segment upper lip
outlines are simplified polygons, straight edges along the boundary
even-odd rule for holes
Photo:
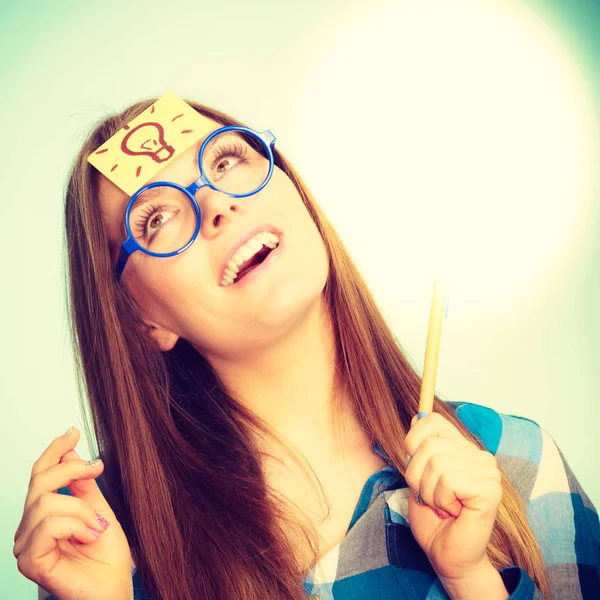
[[[221,266],[219,283],[222,281],[225,274],[225,270],[235,254],[237,253],[238,249],[256,234],[263,231],[269,231],[275,233],[279,238],[282,234],[280,229],[269,223],[262,223],[260,224],[254,225],[245,230],[237,240],[231,245],[226,254]]]

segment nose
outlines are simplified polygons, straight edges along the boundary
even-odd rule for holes
[[[200,211],[201,225],[201,230],[206,234],[210,235],[210,230],[215,230],[223,220],[232,220],[232,213],[239,215],[245,213],[245,206],[246,198],[238,198],[232,197],[220,191],[214,190],[206,182],[199,185],[194,193]]]

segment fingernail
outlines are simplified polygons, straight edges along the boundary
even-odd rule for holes
[[[101,532],[99,532],[89,527],[88,526],[88,531],[95,536],[98,537],[101,535]]]
[[[64,437],[68,437],[72,431],[73,430],[73,426],[71,426],[64,435]]]
[[[89,467],[94,467],[100,464],[100,459],[94,459],[86,462],[85,465]]]
[[[100,515],[96,514],[96,519],[105,530],[109,525],[110,525],[108,521]]]
[[[450,515],[441,511],[437,510],[438,509],[433,509],[436,515],[442,520],[449,517]]]
[[[407,468],[408,467],[411,460],[411,456],[407,454],[405,458],[405,468]]]
[[[419,493],[414,491],[415,499],[418,505],[423,505],[424,503]]]

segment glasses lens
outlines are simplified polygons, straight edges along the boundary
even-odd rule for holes
[[[166,254],[178,251],[188,243],[192,237],[196,227],[196,215],[192,202],[188,196],[176,188],[169,186],[159,186],[148,189],[138,196],[130,214],[129,223],[133,234],[137,242],[146,249],[161,254]]]
[[[220,134],[213,139],[205,149],[202,160],[204,174],[215,187],[223,192],[237,194],[248,194],[260,187],[267,177],[270,163],[263,142],[256,136],[240,131],[229,131]]]

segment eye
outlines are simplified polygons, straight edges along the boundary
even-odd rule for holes
[[[211,174],[211,178],[214,182],[219,179],[235,166],[239,163],[246,162],[245,158],[248,149],[247,146],[240,144],[231,144],[233,145],[220,146],[214,149],[214,156],[209,166]]]
[[[164,225],[179,213],[179,209],[165,206],[149,206],[144,208],[143,212],[139,219],[135,224],[137,232],[142,239],[146,239],[150,242],[157,235]]]

